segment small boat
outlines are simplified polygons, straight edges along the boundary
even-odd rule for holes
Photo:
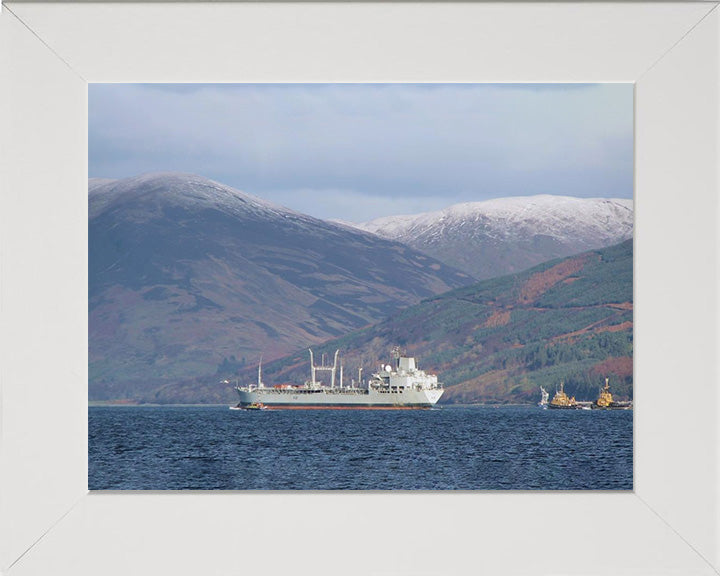
[[[549,393],[545,390],[543,386],[540,386],[541,396],[541,401],[537,404],[543,409],[547,409],[548,401],[549,397]]]
[[[261,402],[252,402],[252,403],[242,406],[241,405],[241,409],[246,410],[267,410],[267,406]]]

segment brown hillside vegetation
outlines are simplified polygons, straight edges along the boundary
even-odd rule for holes
[[[510,311],[504,310],[500,311],[497,311],[490,315],[483,325],[483,327],[489,328],[503,326],[508,324],[510,320]]]
[[[555,285],[567,279],[571,276],[578,273],[583,267],[585,263],[586,257],[577,257],[568,259],[548,269],[530,276],[522,288],[518,299],[518,303],[526,305],[532,303],[540,296]]]
[[[608,325],[608,322],[611,322],[617,318],[614,316],[610,316],[609,318],[605,318],[575,331],[560,335],[554,338],[553,341],[557,342],[574,340],[581,336],[591,333],[597,334],[603,332],[617,332],[627,330],[632,330],[633,322],[629,321],[622,322],[618,324],[612,324]],[[602,306],[607,308],[612,309],[612,306]]]
[[[632,376],[633,372],[633,359],[630,357],[611,357],[597,364],[593,368],[593,373],[601,377],[611,375],[615,375],[619,377],[625,377]]]
[[[626,330],[631,330],[633,325],[632,321],[628,321],[609,326],[603,326],[597,329],[596,332],[616,332]]]

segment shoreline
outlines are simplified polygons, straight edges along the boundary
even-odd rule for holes
[[[116,407],[121,408],[144,407],[213,407],[228,406],[231,404],[221,403],[151,403],[129,402],[107,401],[88,401],[88,407]]]
[[[120,408],[137,407],[229,407],[235,405],[231,403],[149,403],[145,403],[125,401],[88,401],[88,407],[116,407]],[[482,408],[526,407],[531,407],[536,405],[531,403],[523,404],[519,403],[507,404],[484,404],[480,403],[460,404],[440,404],[435,406],[435,408],[449,409],[473,407]]]

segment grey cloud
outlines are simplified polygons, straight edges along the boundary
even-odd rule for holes
[[[632,86],[621,84],[599,85],[488,85],[461,84],[423,85],[116,85],[90,85],[89,112],[90,176],[120,178],[144,172],[173,170],[198,173],[261,196],[296,190],[350,190],[364,198],[381,198],[384,211],[410,204],[396,199],[447,198],[447,203],[532,193],[625,197],[632,196]]]

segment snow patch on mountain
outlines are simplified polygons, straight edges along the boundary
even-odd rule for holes
[[[389,216],[358,224],[359,228],[388,238],[401,240],[410,237],[438,237],[464,229],[463,233],[499,239],[508,239],[529,234],[551,236],[559,240],[570,241],[582,238],[592,242],[608,239],[619,242],[632,236],[633,226],[633,201],[629,199],[589,199],[563,196],[539,195],[535,196],[502,198],[479,202],[456,204],[439,211],[412,215]]]
[[[359,228],[388,239],[399,241],[463,270],[479,278],[515,272],[547,260],[618,243],[633,237],[633,201],[629,199],[581,198],[563,196],[539,195],[533,196],[500,198],[481,202],[456,204],[439,211],[410,215],[388,216],[355,225]]]
[[[310,217],[225,185],[193,174],[175,173],[152,173],[120,180],[90,179],[89,184],[89,194],[91,209],[90,215],[91,219],[116,206],[130,202],[147,201],[143,205],[146,218],[154,214],[149,205],[175,206],[189,210],[208,208],[218,210],[230,215],[246,217],[253,215],[261,218],[312,219]]]

